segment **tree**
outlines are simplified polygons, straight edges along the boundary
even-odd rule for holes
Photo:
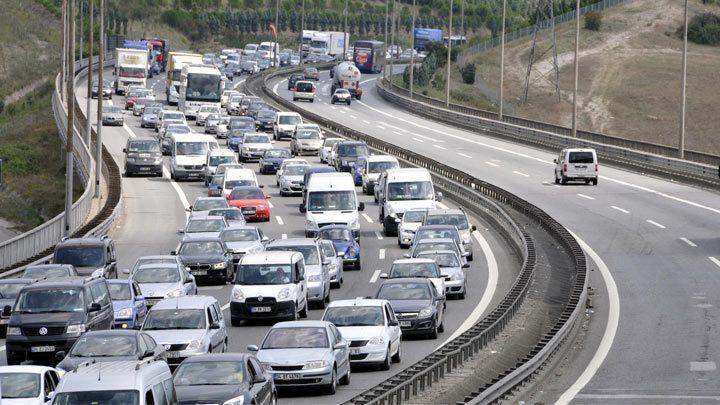
[[[595,11],[591,11],[586,13],[584,19],[584,25],[586,29],[594,31],[599,31],[601,27],[602,23],[602,13]]]

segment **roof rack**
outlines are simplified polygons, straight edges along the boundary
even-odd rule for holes
[[[96,363],[96,359],[92,359],[81,363],[72,371],[75,373],[77,373],[80,368],[84,367],[88,367]]]
[[[102,240],[109,239],[109,235],[105,234],[107,235],[100,236],[102,237],[100,239]]]
[[[150,364],[157,361],[155,358],[156,357],[150,357],[139,361],[138,362],[135,366],[135,371],[139,370],[142,366]]]

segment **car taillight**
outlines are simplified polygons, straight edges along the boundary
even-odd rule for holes
[[[595,164],[595,172],[598,172],[599,166],[599,164]]]
[[[567,164],[563,164],[563,172],[567,172]]]

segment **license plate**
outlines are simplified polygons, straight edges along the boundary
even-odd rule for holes
[[[351,349],[350,352],[351,355],[356,355],[361,353],[360,349]]]
[[[180,357],[180,353],[176,351],[167,351],[166,353],[166,357],[169,358],[178,358]]]
[[[140,170],[143,171],[148,171],[152,169],[149,167],[140,167]]]
[[[254,208],[244,208],[240,211],[244,214],[254,214],[256,213],[256,209]]]
[[[302,375],[298,373],[284,373],[280,374],[275,374],[275,379],[282,380],[297,380],[302,378]]]
[[[35,347],[31,347],[31,352],[36,353],[54,352],[55,351],[55,347],[53,346],[33,346]]]
[[[575,165],[574,168],[577,169],[585,169],[588,167],[585,165]]]
[[[271,312],[271,307],[252,307],[251,306],[250,311],[255,313],[266,312]]]
[[[411,327],[411,322],[409,321],[399,321],[400,328],[401,327]]]
[[[190,274],[195,275],[207,275],[207,271],[203,270],[195,270],[190,272],[192,273]]]
[[[8,319],[0,319],[0,325],[3,325],[8,323]]]

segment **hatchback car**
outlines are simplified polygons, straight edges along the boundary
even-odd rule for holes
[[[346,103],[349,107],[351,104],[352,96],[349,90],[341,88],[337,89],[332,93],[331,104],[342,103]]]
[[[28,266],[20,277],[24,279],[36,279],[59,278],[77,276],[78,274],[73,265],[65,264],[43,264],[41,265],[34,265]]]
[[[342,258],[342,254],[338,254],[334,244],[331,240],[318,239],[317,241],[322,256],[321,259],[323,267],[327,268],[327,271],[330,277],[331,288],[339,288],[344,281],[343,274],[344,267]]]
[[[143,295],[137,282],[131,279],[115,279],[107,281],[114,312],[114,327],[117,329],[129,329],[138,328],[143,322],[147,312],[147,306]]]
[[[31,405],[40,405],[48,403],[52,400],[52,395],[64,371],[55,368],[36,365],[25,365],[23,366],[4,366],[0,367],[0,390],[2,393],[2,403],[9,405]]]
[[[316,87],[312,82],[308,81],[297,81],[292,91],[293,101],[303,100],[307,100],[311,102],[314,102]]]
[[[162,109],[161,107],[146,107],[143,111],[141,118],[141,128],[154,128],[158,125],[159,119],[159,114]]]
[[[124,118],[123,111],[119,107],[111,106],[104,106],[102,112],[102,126],[108,126],[112,125],[117,126],[124,126]]]
[[[456,244],[459,252],[463,258],[464,261],[472,261],[471,251],[466,250],[466,246],[469,245],[472,249],[472,244],[465,244],[464,241],[457,227],[454,225],[444,224],[446,225],[422,225],[417,229],[413,243],[414,245],[416,240],[420,240],[448,238],[453,240]]]
[[[304,173],[312,166],[308,165],[292,165],[286,167],[278,178],[280,193],[281,196],[287,196],[297,194],[301,194],[304,188]]]
[[[361,270],[361,249],[357,239],[353,235],[352,229],[346,225],[326,225],[319,229],[318,234],[318,238],[332,241],[339,256],[342,255],[343,266],[351,266],[356,270]]]
[[[232,254],[228,251],[226,246],[219,237],[205,237],[201,238],[185,238],[180,244],[177,251],[173,251],[172,254],[177,254],[188,271],[197,278],[208,279],[212,279],[223,284],[228,280],[232,280],[234,273],[232,258]]]
[[[259,170],[261,174],[272,174],[276,173],[283,161],[292,157],[290,152],[288,149],[280,148],[273,148],[265,151],[260,159],[259,164]]]
[[[425,257],[425,258],[400,259],[394,261],[388,273],[381,273],[380,278],[386,279],[389,278],[425,278],[431,280],[436,289],[436,293],[443,298],[445,297],[445,288],[444,277],[441,273],[438,265],[433,259]]]
[[[303,76],[305,80],[310,80],[319,81],[319,72],[317,68],[311,67],[306,67],[303,71]]]
[[[399,322],[403,334],[425,334],[432,339],[436,339],[439,332],[443,332],[444,299],[437,295],[435,287],[430,280],[415,278],[397,278],[384,281],[374,298],[388,300]]]
[[[228,250],[232,253],[234,264],[237,264],[242,257],[247,254],[259,253],[265,250],[264,244],[268,239],[259,228],[245,225],[239,225],[226,228],[220,233],[220,238],[226,245]]]
[[[145,333],[133,330],[110,330],[106,331],[94,331],[88,332],[78,339],[67,354],[59,351],[55,357],[61,360],[56,367],[67,372],[75,370],[79,364],[89,361],[98,362],[107,362],[137,360],[152,358],[165,361],[165,348],[157,344],[153,338]]]
[[[407,248],[411,245],[417,230],[423,223],[427,209],[423,208],[414,208],[406,210],[398,226],[398,245],[402,248]]]
[[[290,146],[291,150],[294,155],[304,155],[302,154],[318,155],[323,145],[323,137],[320,131],[315,128],[307,128],[303,125],[298,125],[295,132],[292,136]]]
[[[222,216],[225,220],[228,227],[233,226],[245,225],[246,223],[245,219],[241,212],[238,208],[232,207],[227,208],[215,209],[208,211],[208,216]]]
[[[343,138],[325,138],[322,147],[320,151],[320,159],[321,163],[330,163],[330,154],[332,150],[334,144],[344,140]]]
[[[129,275],[131,280],[137,283],[148,307],[150,307],[164,298],[169,298],[197,294],[197,287],[194,277],[186,271],[185,267],[174,264],[147,264],[139,267],[136,271]]]
[[[452,295],[459,299],[464,299],[467,289],[466,277],[464,269],[469,268],[469,263],[462,264],[462,261],[456,251],[427,251],[421,253],[416,257],[434,260],[437,264],[444,279],[445,291],[446,295]]]
[[[257,112],[255,116],[256,129],[263,132],[272,131],[276,113],[272,110],[264,109]]]
[[[471,224],[468,216],[463,209],[437,209],[428,211],[428,212],[423,221],[423,225],[454,225],[458,230],[461,237],[464,250],[468,253],[467,261],[473,261],[473,246],[471,238],[471,234],[477,230],[476,226]]]
[[[163,173],[163,163],[159,140],[151,138],[129,138],[123,152],[125,154],[124,163],[124,174],[128,177],[132,175],[143,174],[150,174],[157,177],[162,177]]]

